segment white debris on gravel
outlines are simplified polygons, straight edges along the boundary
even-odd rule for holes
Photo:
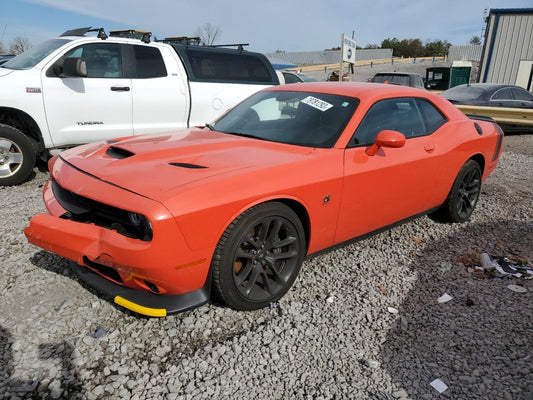
[[[505,152],[497,169],[485,184],[472,220],[464,224],[443,224],[424,217],[373,237],[305,261],[293,289],[273,307],[251,312],[237,312],[218,304],[210,304],[191,311],[161,319],[146,319],[116,306],[76,280],[65,260],[28,244],[22,232],[30,217],[44,210],[40,192],[48,174],[39,171],[34,179],[18,187],[0,188],[0,263],[0,398],[129,399],[491,399],[531,399],[533,395],[533,280],[510,278],[484,279],[464,262],[467,256],[473,259],[483,253],[533,260],[533,156]],[[449,388],[440,395],[430,384],[438,377]],[[441,305],[435,300],[445,293],[453,294],[453,301]],[[520,294],[507,289],[512,284],[528,290]]]

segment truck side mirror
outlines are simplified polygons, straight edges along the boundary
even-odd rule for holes
[[[78,57],[69,57],[64,59],[63,64],[63,75],[66,77],[87,77],[87,69],[86,62],[82,58]]]

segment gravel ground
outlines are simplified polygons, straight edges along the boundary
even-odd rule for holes
[[[34,179],[18,187],[0,188],[0,227],[2,272],[0,282],[0,398],[137,399],[450,399],[533,399],[533,280],[488,278],[471,267],[479,262],[479,253],[533,260],[533,155],[533,135],[508,137],[500,165],[483,187],[483,192],[472,220],[464,224],[441,224],[425,216],[376,236],[306,261],[292,290],[272,308],[249,312],[237,312],[215,303],[161,320],[140,317],[113,305],[76,281],[65,260],[27,244],[22,231],[31,216],[44,210],[40,193],[48,174],[39,170]],[[441,395],[429,383],[438,378],[449,387]],[[436,299],[446,293],[454,298],[440,305]],[[509,290],[510,283],[526,289],[525,294]],[[389,313],[388,306],[399,312]]]

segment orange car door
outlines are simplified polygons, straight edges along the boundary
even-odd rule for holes
[[[438,206],[443,192],[448,190],[440,173],[439,165],[447,155],[441,153],[434,133],[447,121],[429,101],[409,98],[394,98],[380,101],[374,104],[360,123],[349,146],[345,151],[343,192],[340,209],[335,242],[339,243],[389,225]],[[376,134],[383,130],[392,130],[402,133],[406,138],[405,144],[398,148],[381,147],[374,156],[367,154],[367,150],[374,141]]]

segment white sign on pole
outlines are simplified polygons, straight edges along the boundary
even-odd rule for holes
[[[356,44],[355,40],[350,38],[345,35],[343,35],[343,47],[342,45],[343,53],[343,60],[344,62],[355,63]]]

